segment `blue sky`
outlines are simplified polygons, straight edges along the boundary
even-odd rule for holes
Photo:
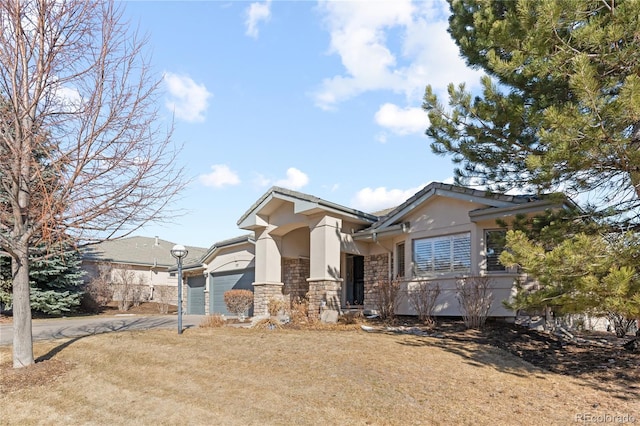
[[[162,113],[175,120],[174,141],[185,145],[178,159],[192,180],[175,207],[186,209],[186,214],[166,224],[147,226],[135,234],[158,237],[178,243],[207,247],[219,241],[245,233],[235,225],[240,216],[274,184],[369,212],[397,205],[431,181],[452,182],[453,168],[450,158],[434,156],[424,133],[429,121],[421,107],[425,86],[430,83],[437,93],[445,94],[447,84],[465,82],[472,89],[478,86],[480,73],[466,67],[447,31],[448,7],[444,1],[274,1],[254,1],[124,2],[126,20],[149,37],[148,46],[154,71],[163,78]]]

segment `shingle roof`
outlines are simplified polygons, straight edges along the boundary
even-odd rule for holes
[[[312,195],[280,187],[273,186],[245,212],[237,222],[239,226],[250,215],[266,200],[275,194],[314,203],[323,208],[327,208],[359,218],[367,222],[373,222],[377,220],[377,216],[365,212],[328,201]]]
[[[136,236],[116,240],[106,241],[91,247],[85,249],[83,256],[84,260],[97,261],[102,261],[140,265],[153,265],[169,267],[175,265],[176,261],[170,254],[170,250],[175,244],[171,242],[157,238]],[[208,252],[206,248],[187,246],[188,254],[186,258],[188,260],[198,259]]]

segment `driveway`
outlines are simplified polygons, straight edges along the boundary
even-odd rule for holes
[[[173,328],[177,331],[177,315],[123,315],[122,316],[104,317],[93,316],[89,317],[52,319],[36,319],[32,321],[33,340],[45,340],[78,337],[109,332],[156,329],[157,328]],[[12,345],[13,333],[13,327],[12,323],[0,324],[0,345]],[[192,315],[183,315],[182,327],[186,329],[198,326],[204,316]]]

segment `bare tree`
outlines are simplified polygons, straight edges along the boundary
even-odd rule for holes
[[[86,243],[125,236],[150,221],[166,218],[171,214],[165,208],[183,186],[183,170],[173,165],[178,150],[171,142],[172,124],[160,124],[157,108],[159,78],[153,76],[143,50],[146,41],[130,31],[128,25],[122,21],[122,11],[110,1],[88,0],[0,0],[0,242],[2,250],[11,255],[14,304],[13,366],[22,367],[34,363],[29,300],[29,246],[37,239],[47,240],[65,232]]]
[[[118,304],[118,309],[121,311],[127,311],[133,306],[139,306],[142,300],[143,292],[143,288],[145,288],[145,281],[143,277],[136,274],[137,273],[124,265],[119,265],[119,267],[114,269],[112,285],[114,290],[114,297]]]

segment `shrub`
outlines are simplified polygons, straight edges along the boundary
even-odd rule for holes
[[[419,320],[429,325],[434,324],[433,313],[437,299],[440,294],[440,288],[437,283],[427,282],[421,282],[413,285],[408,293],[408,298],[410,303],[416,312]]]
[[[214,315],[209,315],[204,318],[199,325],[200,328],[219,328],[225,326],[225,319],[222,315],[218,314],[212,314]]]
[[[169,303],[172,292],[171,286],[163,285],[158,286],[154,286],[154,294],[153,298],[156,300],[159,312],[162,314],[168,314],[169,310]]]
[[[395,318],[395,313],[401,301],[401,283],[399,279],[388,278],[379,280],[373,290],[378,314],[383,321],[393,321]]]
[[[275,316],[286,313],[287,308],[286,303],[283,299],[276,298],[269,299],[267,308],[270,316]]]
[[[142,300],[144,279],[131,270],[126,268],[116,269],[114,276],[115,291],[114,295],[118,302],[118,309],[121,311],[128,311],[133,306],[139,306]]]
[[[293,324],[304,324],[309,323],[309,306],[308,299],[299,297],[297,297],[291,301],[290,314],[290,319]]]
[[[85,287],[85,297],[87,300],[83,302],[89,308],[97,307],[98,309],[105,306],[114,299],[114,289],[111,282],[112,269],[110,265],[104,264],[100,264],[98,267],[98,275],[90,280],[89,282]]]
[[[225,304],[229,312],[233,313],[243,320],[246,312],[250,309],[253,303],[253,299],[254,295],[250,290],[229,290],[224,293],[224,298]]]
[[[362,310],[358,310],[354,311],[346,312],[338,318],[338,322],[347,325],[357,324],[360,323],[364,319],[364,315]]]
[[[463,314],[463,319],[467,328],[478,329],[483,328],[489,315],[493,299],[493,295],[490,289],[491,280],[485,276],[476,276],[472,277],[466,277],[458,279],[456,284],[458,300]]]

